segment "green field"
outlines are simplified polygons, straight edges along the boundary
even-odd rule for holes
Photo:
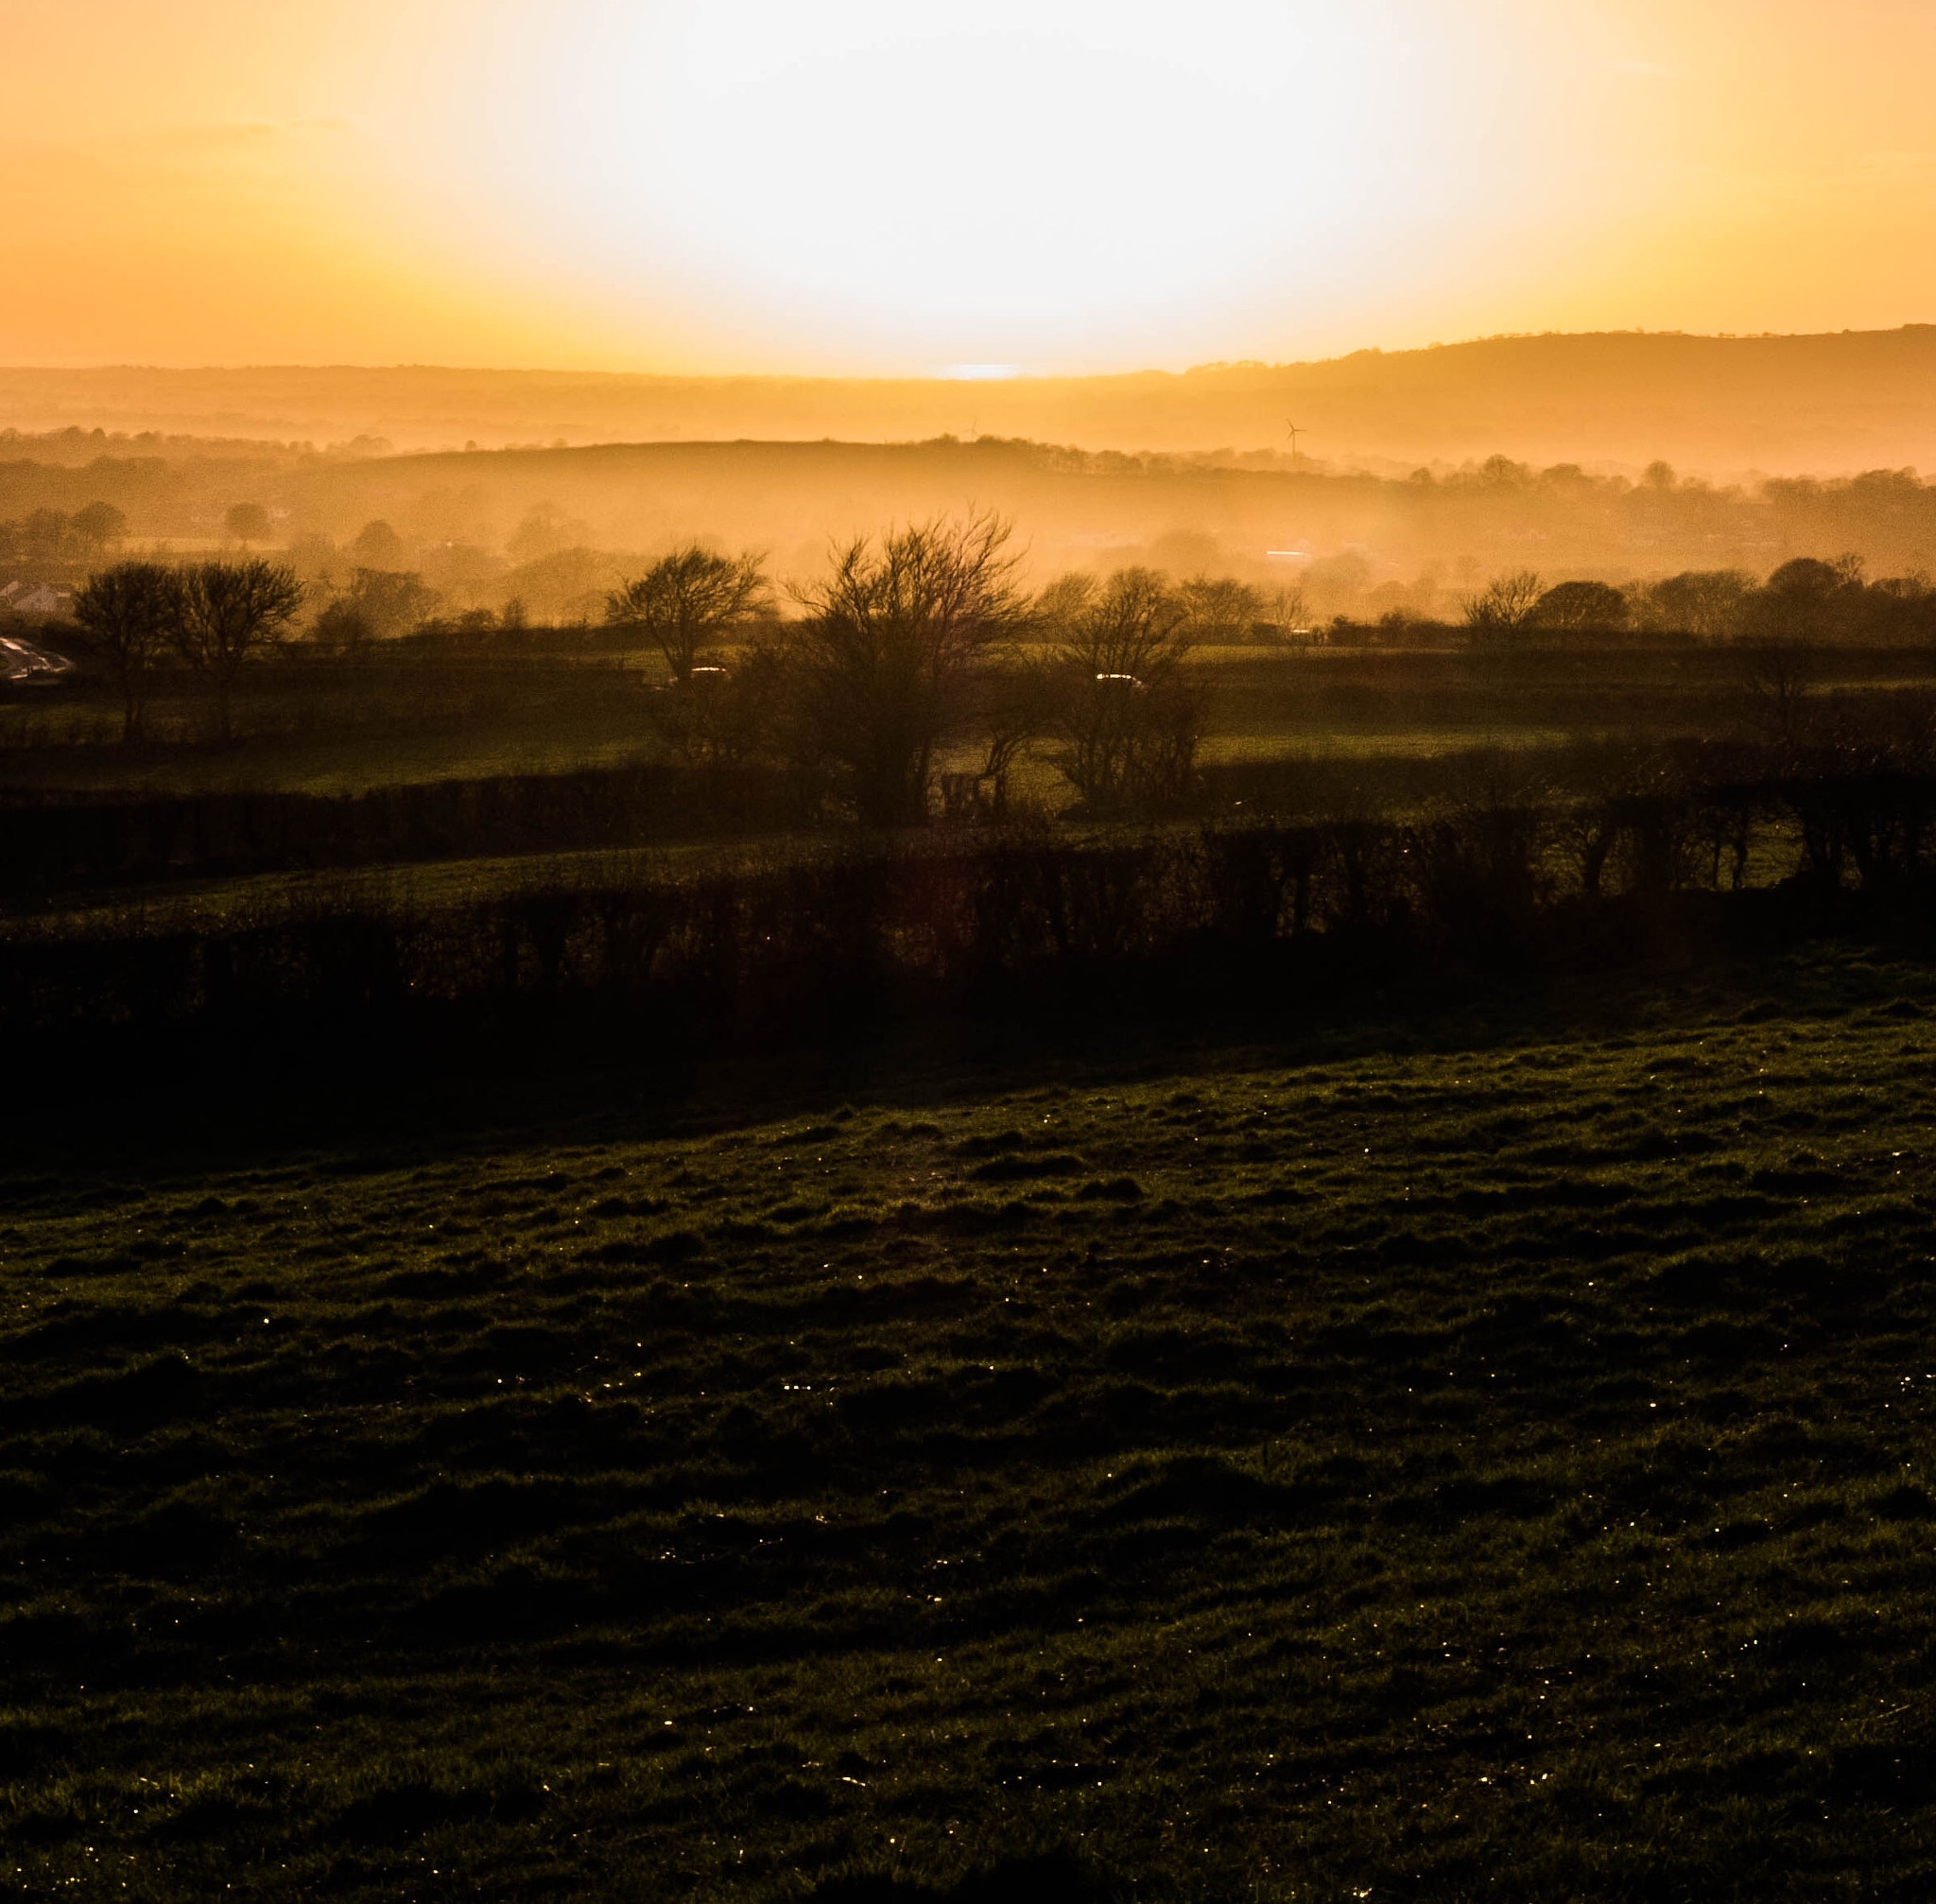
[[[631,653],[585,659],[544,654],[495,666],[394,657],[347,677],[292,666],[257,676],[237,703],[238,743],[220,748],[206,741],[209,707],[174,685],[151,708],[152,744],[130,750],[118,745],[119,709],[100,689],[18,697],[0,707],[0,788],[174,794],[263,789],[350,793],[406,782],[611,767],[664,753],[648,718],[648,685],[664,676],[658,658]],[[1738,652],[1728,649],[1540,650],[1496,655],[1462,650],[1204,647],[1194,653],[1205,688],[1205,762],[1340,757],[1374,765],[1480,747],[1530,752],[1608,738],[1723,738],[1754,732],[1756,713]],[[1815,685],[1825,703],[1873,708],[1888,698],[1914,701],[1928,692],[1936,659],[1921,649],[1848,649],[1817,654]],[[1027,797],[1053,809],[1072,799],[1041,742],[1024,767]],[[979,745],[959,749],[949,764],[971,766]]]
[[[1845,948],[1744,967],[1278,1022],[1230,1045],[1126,1030],[1099,1050],[875,1051],[667,1078],[566,1080],[184,1123],[164,1092],[24,1123],[4,1168],[0,1886],[26,1897],[780,1897],[862,1874],[942,1885],[1006,1858],[1062,1845],[1139,1896],[1192,1898],[1925,1898],[1935,1889],[1936,1286],[1928,1167],[1936,1138],[1936,970]]]
[[[361,700],[295,691],[246,693],[237,702],[237,743],[220,747],[207,738],[208,706],[186,697],[160,697],[149,714],[150,741],[132,749],[120,744],[120,710],[97,696],[20,698],[0,709],[0,788],[160,794],[271,790],[336,794],[412,782],[623,765],[656,751],[635,678],[600,669],[535,671],[527,682],[473,683],[426,669],[424,682],[400,667],[392,680],[380,672]]]

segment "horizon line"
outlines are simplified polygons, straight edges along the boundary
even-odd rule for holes
[[[1629,338],[1744,344],[1886,338],[1936,330],[1936,320],[1909,320],[1897,325],[1866,329],[1777,332],[1711,332],[1637,327],[1576,331],[1557,330],[1495,332],[1463,338],[1392,348],[1374,343],[1322,356],[1272,360],[1251,358],[1207,360],[1177,371],[1152,365],[1122,371],[1041,371],[1002,363],[999,376],[963,377],[963,365],[943,366],[925,372],[565,369],[510,363],[302,361],[220,363],[168,363],[124,360],[79,364],[0,363],[0,375],[75,376],[123,373],[172,375],[233,375],[279,373],[437,374],[688,383],[940,385],[968,381],[1022,384],[1123,381],[1239,372],[1269,373],[1322,367],[1368,356],[1415,356],[1508,343]]]

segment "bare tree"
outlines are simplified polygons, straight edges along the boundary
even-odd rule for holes
[[[650,639],[665,658],[673,682],[682,688],[689,684],[701,658],[731,633],[770,607],[770,597],[760,556],[749,552],[729,559],[692,543],[659,560],[644,576],[626,583],[607,597],[607,624],[636,631]]]
[[[1537,572],[1524,570],[1495,578],[1484,590],[1465,600],[1462,613],[1466,627],[1475,640],[1496,639],[1512,635],[1526,626],[1541,597],[1543,585]]]
[[[796,593],[804,616],[786,629],[782,651],[789,680],[794,754],[828,769],[865,824],[895,827],[925,821],[940,749],[975,726],[989,674],[1024,621],[1024,605],[1013,582],[1017,559],[1008,553],[1009,525],[986,513],[960,523],[940,519],[855,543],[837,553],[830,577]]]
[[[124,704],[123,740],[130,743],[141,736],[152,671],[161,654],[175,641],[182,614],[182,587],[177,573],[157,563],[132,561],[118,563],[90,577],[75,596],[74,615],[113,677]]]
[[[1085,577],[1065,577],[1044,593],[1037,609],[1055,644],[1049,665],[1051,722],[1062,742],[1057,765],[1086,805],[1099,813],[1166,804],[1183,795],[1194,771],[1201,723],[1201,693],[1184,665],[1194,642],[1189,603],[1162,575],[1143,567],[1119,571],[1101,585]]]
[[[188,664],[207,681],[216,699],[218,736],[225,742],[233,737],[232,705],[234,682],[244,663],[264,645],[279,637],[301,607],[304,592],[292,571],[257,559],[233,563],[207,563],[186,569],[182,576],[181,612],[174,630],[177,645]]]
[[[1306,603],[1303,588],[1293,585],[1281,585],[1272,592],[1267,603],[1265,619],[1276,632],[1279,639],[1290,639],[1305,625]]]

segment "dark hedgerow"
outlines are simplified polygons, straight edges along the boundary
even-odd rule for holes
[[[1405,823],[1360,820],[1107,834],[1083,840],[1046,833],[930,839],[745,858],[689,874],[651,860],[574,872],[505,897],[416,900],[335,890],[193,916],[161,909],[15,921],[0,938],[0,1030],[22,1054],[79,1033],[182,1027],[345,1029],[512,1009],[647,1024],[667,1051],[752,1031],[767,1034],[897,1008],[973,1009],[1058,992],[1104,999],[1119,987],[1228,998],[1293,980],[1315,997],[1362,978],[1430,965],[1492,971],[1619,961],[1634,952],[1830,924],[1853,902],[1916,912],[1927,901],[1936,833],[1936,779],[1878,773],[1539,805],[1443,806]]]

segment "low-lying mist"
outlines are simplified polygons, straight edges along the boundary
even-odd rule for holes
[[[1909,470],[1718,486],[1655,462],[1636,481],[1564,463],[1540,469],[1498,456],[1470,468],[1391,477],[1240,466],[1232,459],[1122,456],[987,439],[891,445],[839,443],[664,443],[414,456],[329,457],[266,448],[190,455],[112,445],[85,462],[34,455],[0,464],[0,580],[77,581],[109,546],[186,556],[243,546],[277,552],[315,592],[347,587],[358,568],[414,575],[442,613],[498,612],[514,600],[535,620],[597,619],[605,597],[641,561],[690,541],[762,551],[776,583],[806,581],[823,566],[830,547],[892,524],[991,511],[1012,523],[1028,579],[1142,564],[1175,575],[1226,575],[1270,594],[1295,589],[1311,617],[1450,619],[1499,573],[1535,572],[1547,585],[1586,579],[1622,586],[1689,571],[1741,571],[1758,581],[1797,557],[1857,557],[1871,575],[1911,575],[1930,565],[1936,544],[1936,489]]]

